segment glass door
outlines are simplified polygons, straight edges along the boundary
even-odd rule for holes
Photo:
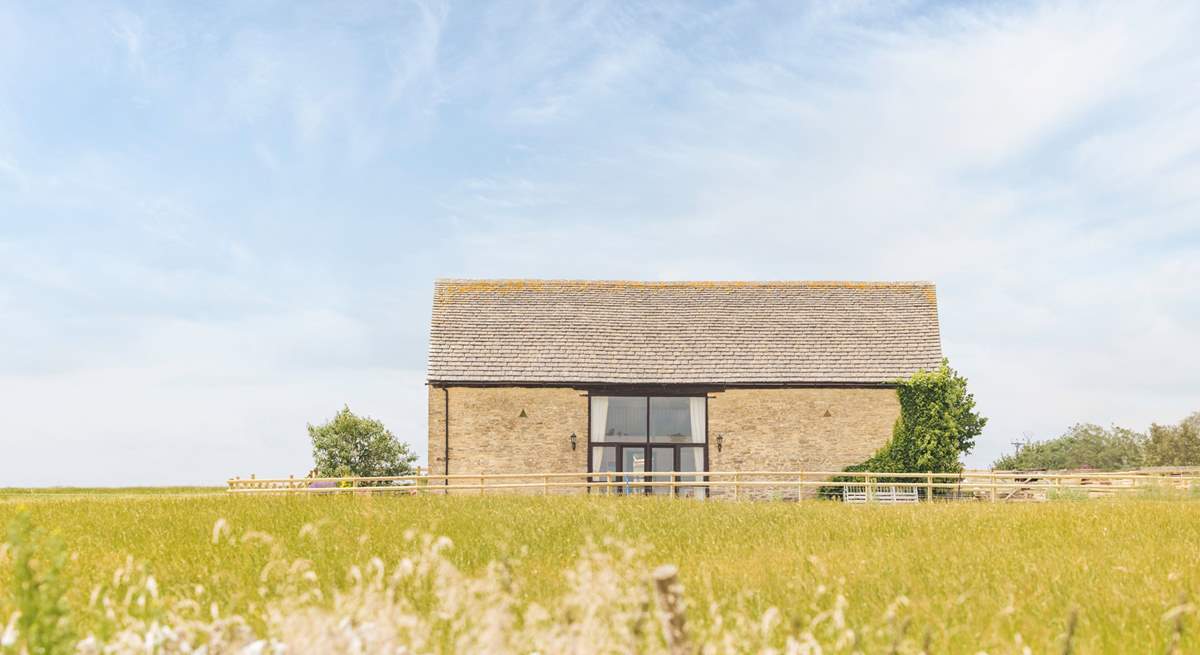
[[[594,473],[615,473],[617,470],[617,448],[614,446],[596,446],[592,448],[591,466]],[[604,475],[596,475],[591,477],[593,482],[607,482],[610,476]],[[614,475],[612,479],[616,479]]]
[[[678,451],[678,462],[675,469],[681,473],[698,473],[698,475],[680,475],[678,480],[682,483],[698,483],[694,486],[681,486],[678,490],[679,495],[700,498],[705,498],[707,494],[707,487],[698,484],[704,482],[705,462],[705,455],[703,447],[689,446],[691,447],[679,446]]]
[[[642,446],[621,446],[621,479],[623,483],[620,491],[625,494],[638,493],[645,493],[647,488],[642,484],[645,480],[646,448]]]
[[[656,446],[652,449],[652,456],[651,469],[653,473],[673,473],[676,469],[676,448],[669,446]],[[654,495],[670,495],[672,489],[667,486],[654,486],[650,488]],[[672,475],[652,475],[649,481],[665,483],[672,481]]]

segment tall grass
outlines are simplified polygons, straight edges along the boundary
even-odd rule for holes
[[[74,633],[89,648],[150,640],[168,651],[182,643],[210,643],[210,653],[292,646],[291,652],[344,652],[356,643],[370,653],[403,645],[413,651],[667,652],[668,644],[650,572],[663,563],[678,566],[688,644],[713,652],[746,652],[774,648],[804,653],[820,644],[824,652],[1060,652],[1069,643],[1074,652],[1187,652],[1200,649],[1190,602],[1200,589],[1200,503],[1147,499],[1018,505],[847,506],[831,503],[709,503],[654,498],[398,497],[143,497],[45,498],[23,504],[29,525],[57,532],[68,556],[62,561],[63,597]],[[12,588],[22,569],[10,545],[0,565],[0,584]],[[0,626],[19,609],[13,593],[0,599]],[[18,503],[0,501],[0,523],[19,516]]]

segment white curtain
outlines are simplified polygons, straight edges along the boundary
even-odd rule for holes
[[[609,398],[602,396],[591,396],[591,441],[598,442],[606,441],[605,435],[607,427],[607,421]]]
[[[691,397],[690,403],[691,441],[694,443],[703,443],[706,439],[706,397]]]

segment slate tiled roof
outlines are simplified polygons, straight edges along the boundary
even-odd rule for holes
[[[427,379],[432,383],[728,384],[881,384],[939,364],[942,356],[934,285],[922,282],[652,282],[530,280],[440,280],[435,283]]]

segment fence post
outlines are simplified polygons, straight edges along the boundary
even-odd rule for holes
[[[990,492],[991,500],[993,503],[997,501],[997,490],[996,483],[997,485],[996,475],[995,471],[992,471],[990,476],[991,488]]]
[[[867,502],[873,502],[875,498],[875,482],[873,477],[867,474],[866,479]]]
[[[927,502],[933,502],[933,476],[932,472],[928,472],[926,478],[926,498]]]
[[[606,485],[605,490],[606,488],[605,495],[612,495],[612,487],[613,477],[611,472],[606,474]]]
[[[740,498],[740,472],[735,472],[734,477],[734,499],[737,500]]]
[[[678,569],[673,565],[662,565],[652,573],[655,587],[664,639],[670,655],[685,655],[693,651],[689,644],[686,626],[682,585],[678,582]]]
[[[480,475],[479,479],[480,489],[480,496],[484,495],[484,491],[485,479],[483,475]]]
[[[802,502],[803,498],[804,488],[804,474],[803,470],[800,470],[798,478],[798,492],[797,503]]]
[[[547,496],[549,493],[549,477],[545,475],[543,477],[543,486],[544,496]]]

